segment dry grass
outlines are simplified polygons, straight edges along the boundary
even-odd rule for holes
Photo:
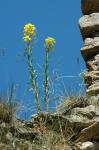
[[[4,96],[0,97],[0,122],[5,122],[10,123],[11,122],[13,117],[15,113],[15,111],[16,109],[14,104],[12,100],[11,99],[7,100],[7,98],[3,98],[3,97]]]
[[[74,108],[78,107],[82,108],[80,107],[85,107],[89,105],[89,102],[86,97],[70,97],[67,99],[68,98],[64,99],[64,102],[56,108],[56,112],[60,112],[65,113]]]
[[[16,108],[14,102],[15,93],[15,89],[13,88],[15,88],[13,84],[12,83],[8,90],[9,91],[8,95],[4,94],[6,93],[0,94],[0,122],[7,122],[8,123],[12,121],[14,114],[15,116]]]
[[[0,121],[4,122],[8,122],[9,123],[11,121],[14,109],[13,109],[12,105],[7,104],[3,103],[0,103]]]
[[[64,140],[63,136],[59,133],[57,133],[51,130],[48,130],[48,131],[44,133],[41,135],[39,140],[34,140],[33,143],[33,148],[36,150],[71,150],[70,145],[69,147],[69,142],[65,140]]]

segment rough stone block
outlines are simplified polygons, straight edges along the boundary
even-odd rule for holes
[[[91,38],[96,37],[98,36],[99,38],[99,13],[93,13],[89,15],[86,15],[80,18],[79,21],[79,25],[80,29],[83,39],[87,38],[87,37]]]
[[[82,11],[84,15],[86,14],[90,14],[94,12],[99,12],[99,0],[82,0],[81,3]]]

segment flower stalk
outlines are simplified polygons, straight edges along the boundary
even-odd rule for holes
[[[39,91],[37,83],[37,75],[35,70],[33,66],[32,52],[32,47],[29,45],[27,48],[28,52],[27,53],[27,62],[30,75],[31,80],[30,78],[31,82],[34,92],[35,98],[38,111],[38,113],[41,113],[42,111],[40,100]]]
[[[40,99],[39,90],[37,82],[37,74],[34,68],[33,63],[32,53],[33,49],[32,43],[33,43],[36,32],[36,30],[35,25],[31,24],[26,24],[24,28],[24,38],[23,36],[24,41],[27,45],[25,53],[26,57],[27,55],[27,60],[28,68],[30,75],[30,79],[32,87],[33,87],[35,99],[38,112],[39,113],[43,112],[42,111],[41,103]]]
[[[49,52],[53,50],[54,48],[54,46],[56,42],[54,38],[50,37],[49,36],[46,40],[45,38],[45,46],[46,50],[45,59],[45,71],[44,78],[45,76],[44,81],[44,89],[45,97],[46,111],[49,112]]]
[[[46,110],[48,113],[49,109],[49,54],[48,50],[46,50],[45,61],[45,72],[44,77],[45,75],[44,84],[45,96],[45,100],[46,104],[45,102],[46,106]]]

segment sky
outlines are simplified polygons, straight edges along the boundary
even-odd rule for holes
[[[66,1],[68,0],[8,0],[0,0],[0,66],[1,70],[0,75],[0,90],[1,94],[6,92],[9,96],[9,89],[12,84],[14,84],[15,90],[15,100],[19,103],[18,107],[20,114],[18,115],[26,119],[32,114],[36,113],[35,103],[33,95],[33,91],[32,91],[30,86],[28,69],[26,61],[23,54],[26,46],[23,40],[23,28],[25,24],[29,23],[33,23],[36,27],[37,31],[37,35],[33,51],[33,55],[35,67],[38,72],[38,82],[42,99],[43,106],[44,105],[43,94],[42,81],[44,61],[45,56],[44,41],[48,36],[54,37],[56,40],[55,50],[50,55],[50,75],[52,79],[56,76],[60,77],[58,81],[55,80],[55,96],[60,95],[62,97],[67,96],[70,92],[74,91],[79,92],[81,88],[81,85],[83,81],[79,75],[85,70],[85,66],[84,61],[80,53],[80,49],[83,45],[83,41],[79,30],[78,23],[79,18],[82,16],[81,8],[81,4],[80,0],[75,0],[77,1],[72,0]],[[52,101],[49,109],[53,110],[55,106]],[[70,88],[70,91],[66,90]]]

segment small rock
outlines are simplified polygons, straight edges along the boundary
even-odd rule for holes
[[[11,133],[9,131],[6,135],[7,140],[11,142],[13,141],[13,137]]]
[[[76,144],[75,149],[76,150],[99,150],[99,143],[95,143],[89,141],[82,143],[80,142]]]

